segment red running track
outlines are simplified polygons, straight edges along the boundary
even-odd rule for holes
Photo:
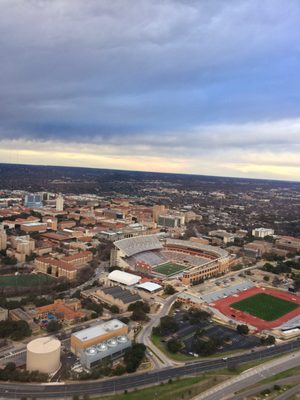
[[[240,321],[253,326],[259,331],[267,329],[272,329],[279,326],[295,317],[300,314],[300,307],[292,311],[273,321],[266,321],[259,318],[238,310],[231,308],[231,304],[244,299],[252,296],[259,293],[263,293],[271,295],[300,305],[300,298],[294,294],[289,292],[284,292],[272,289],[266,288],[254,287],[247,290],[223,299],[218,300],[210,305],[218,310],[223,314],[230,318],[230,319]]]

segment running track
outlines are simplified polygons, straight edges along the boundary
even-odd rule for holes
[[[295,294],[267,288],[259,287],[254,287],[247,290],[237,294],[228,297],[223,299],[218,300],[210,305],[218,310],[229,318],[233,320],[237,320],[243,322],[252,326],[256,327],[258,331],[268,329],[272,329],[279,326],[295,317],[300,314],[300,297],[296,296]],[[299,304],[299,308],[292,311],[273,321],[265,321],[259,318],[238,310],[231,308],[231,304],[244,299],[252,296],[259,293],[263,293],[271,295],[275,297],[295,303]]]

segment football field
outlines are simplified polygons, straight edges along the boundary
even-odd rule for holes
[[[280,298],[267,294],[263,293],[259,293],[252,296],[231,304],[230,307],[236,309],[254,316],[266,321],[274,321],[299,307],[299,305],[290,301],[284,300]]]
[[[159,265],[153,268],[154,271],[161,274],[168,276],[170,276],[182,271],[185,269],[186,269],[186,267],[175,263],[169,262],[167,262],[167,263]]]

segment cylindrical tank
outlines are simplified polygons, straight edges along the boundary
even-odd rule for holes
[[[44,373],[51,374],[58,370],[60,366],[60,361],[61,343],[58,339],[50,337],[44,337],[33,340],[27,344],[27,362],[26,366],[27,370],[32,371],[37,370]]]

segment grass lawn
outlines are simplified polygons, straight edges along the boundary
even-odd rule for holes
[[[300,366],[298,366],[281,372],[275,375],[260,382],[261,383],[267,383],[279,380],[280,379],[291,377],[296,375],[300,375]]]
[[[98,400],[171,400],[188,400],[208,389],[212,386],[224,381],[224,380],[228,379],[228,376],[218,375],[214,376],[202,375],[201,376],[176,380],[171,383],[167,383],[140,390],[129,391],[125,394],[118,394],[113,396],[99,397]]]
[[[266,321],[273,321],[294,310],[300,306],[292,302],[281,299],[268,294],[263,293],[259,293],[250,297],[237,302],[231,304],[232,308],[242,311]]]
[[[154,271],[164,275],[169,276],[184,270],[186,269],[186,267],[181,265],[169,262],[167,262],[167,263],[159,265],[153,268]]]
[[[44,274],[23,274],[25,275],[19,274],[21,275],[8,275],[0,276],[0,287],[17,287],[15,286],[26,287],[35,285],[44,284],[53,281],[53,278]]]

